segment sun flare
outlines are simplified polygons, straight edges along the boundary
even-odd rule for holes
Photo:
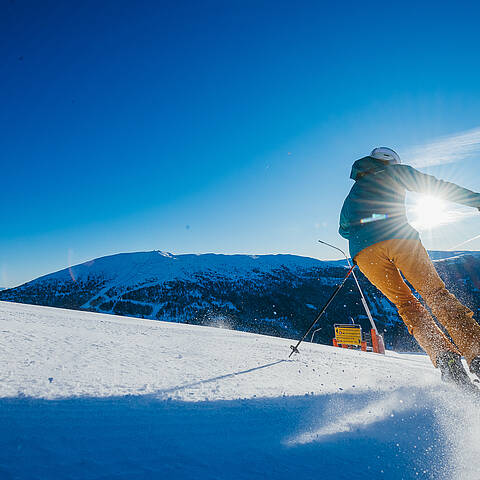
[[[449,215],[447,211],[445,203],[441,200],[435,197],[427,196],[420,196],[416,201],[411,210],[412,214],[412,223],[416,228],[423,229],[430,229],[443,224],[449,223]]]

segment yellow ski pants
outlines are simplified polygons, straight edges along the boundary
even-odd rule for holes
[[[361,271],[396,307],[408,330],[430,357],[435,367],[438,354],[447,351],[459,353],[465,357],[469,365],[475,357],[480,356],[480,326],[473,318],[473,312],[458,301],[446,288],[421,242],[415,239],[392,239],[377,243],[366,248],[356,255],[355,261]],[[413,294],[403,279],[401,273],[422,297],[439,322],[444,326],[453,340],[455,346],[437,325],[428,311]]]

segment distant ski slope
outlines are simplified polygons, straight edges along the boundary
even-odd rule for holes
[[[301,354],[287,361],[291,340],[220,329],[0,302],[0,478],[159,478],[238,479],[257,478],[350,479],[363,478],[410,479],[414,478],[475,480],[480,470],[480,408],[441,383],[437,372],[423,355],[388,353],[384,356],[306,343],[300,347]]]

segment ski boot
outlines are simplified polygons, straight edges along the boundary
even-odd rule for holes
[[[469,376],[462,363],[460,355],[453,352],[447,351],[438,355],[437,360],[437,366],[441,372],[441,377],[444,382],[456,385],[457,386],[464,391],[479,393],[478,389],[471,381]]]
[[[480,356],[476,356],[472,361],[470,365],[470,372],[476,375],[480,381]],[[477,382],[479,381],[477,380],[476,380]]]

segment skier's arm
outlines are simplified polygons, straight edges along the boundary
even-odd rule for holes
[[[422,173],[410,166],[398,164],[393,166],[394,175],[396,180],[405,188],[410,191],[427,194],[440,197],[453,202],[473,207],[480,208],[480,194],[459,186],[453,183],[440,180],[433,176]]]
[[[340,218],[339,234],[343,237],[347,239],[348,239],[350,235],[349,228],[349,223],[346,212],[346,208],[345,203],[344,204],[341,211]]]

